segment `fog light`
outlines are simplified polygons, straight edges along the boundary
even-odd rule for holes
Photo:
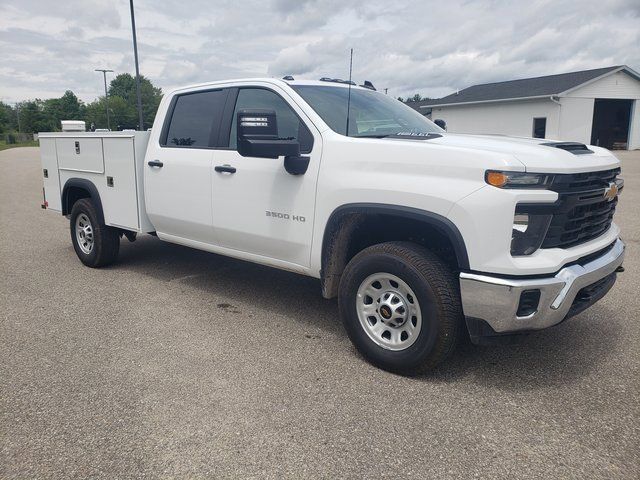
[[[537,311],[538,309],[541,293],[539,289],[532,290],[526,290],[521,293],[520,300],[516,314],[517,317],[526,317],[531,315]]]

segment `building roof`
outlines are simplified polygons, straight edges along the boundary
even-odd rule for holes
[[[546,76],[476,85],[469,87],[440,99],[432,99],[419,102],[411,102],[407,104],[417,110],[435,106],[458,104],[476,103],[556,96],[600,78],[623,70],[640,81],[640,74],[625,65],[608,67]]]
[[[429,107],[433,104],[435,103],[439,103],[441,99],[424,99],[426,100],[416,101],[406,101],[405,103],[412,108],[422,113],[424,113],[421,109],[424,107]]]

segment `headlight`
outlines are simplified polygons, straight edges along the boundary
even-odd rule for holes
[[[513,224],[511,247],[511,256],[517,256],[530,255],[540,248],[552,219],[552,215],[544,215],[515,212]]]
[[[490,170],[485,172],[485,181],[492,186],[499,188],[546,188],[553,182],[553,175],[532,173],[492,171]]]

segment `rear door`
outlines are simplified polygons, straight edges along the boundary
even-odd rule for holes
[[[62,212],[61,193],[61,189],[59,179],[58,162],[56,148],[56,139],[53,137],[47,137],[41,134],[40,139],[40,149],[42,165],[42,171],[44,187],[44,195],[48,204],[48,208],[57,212]]]
[[[227,145],[214,150],[214,166],[221,170],[213,172],[213,221],[219,245],[243,252],[303,266],[309,266],[315,203],[315,195],[322,145],[320,133],[301,110],[284,91],[271,86],[234,88],[230,95],[225,116],[226,124],[221,129],[220,145]],[[236,113],[243,109],[261,109],[274,110],[277,116],[278,136],[283,138],[290,137],[298,139],[301,145],[301,154],[310,157],[308,169],[304,175],[292,175],[286,172],[283,163],[283,156],[277,159],[242,157],[237,151]]]
[[[157,145],[150,145],[146,158],[145,197],[148,215],[159,235],[167,235],[209,244],[216,244],[212,222],[212,199],[213,147],[217,141],[221,117],[229,91],[224,89],[209,89],[177,95],[172,99],[160,137]]]

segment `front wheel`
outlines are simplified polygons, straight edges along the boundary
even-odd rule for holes
[[[350,338],[360,353],[372,363],[384,369],[401,373],[415,373],[433,368],[451,354],[462,332],[463,318],[457,279],[449,267],[435,255],[421,246],[407,242],[388,242],[370,247],[357,254],[348,264],[340,282],[339,309],[345,327]]]
[[[94,268],[105,266],[115,262],[119,254],[120,235],[117,229],[105,225],[101,220],[94,205],[90,199],[80,199],[73,206],[70,218],[70,225],[71,237],[75,252],[80,260],[87,266]]]

